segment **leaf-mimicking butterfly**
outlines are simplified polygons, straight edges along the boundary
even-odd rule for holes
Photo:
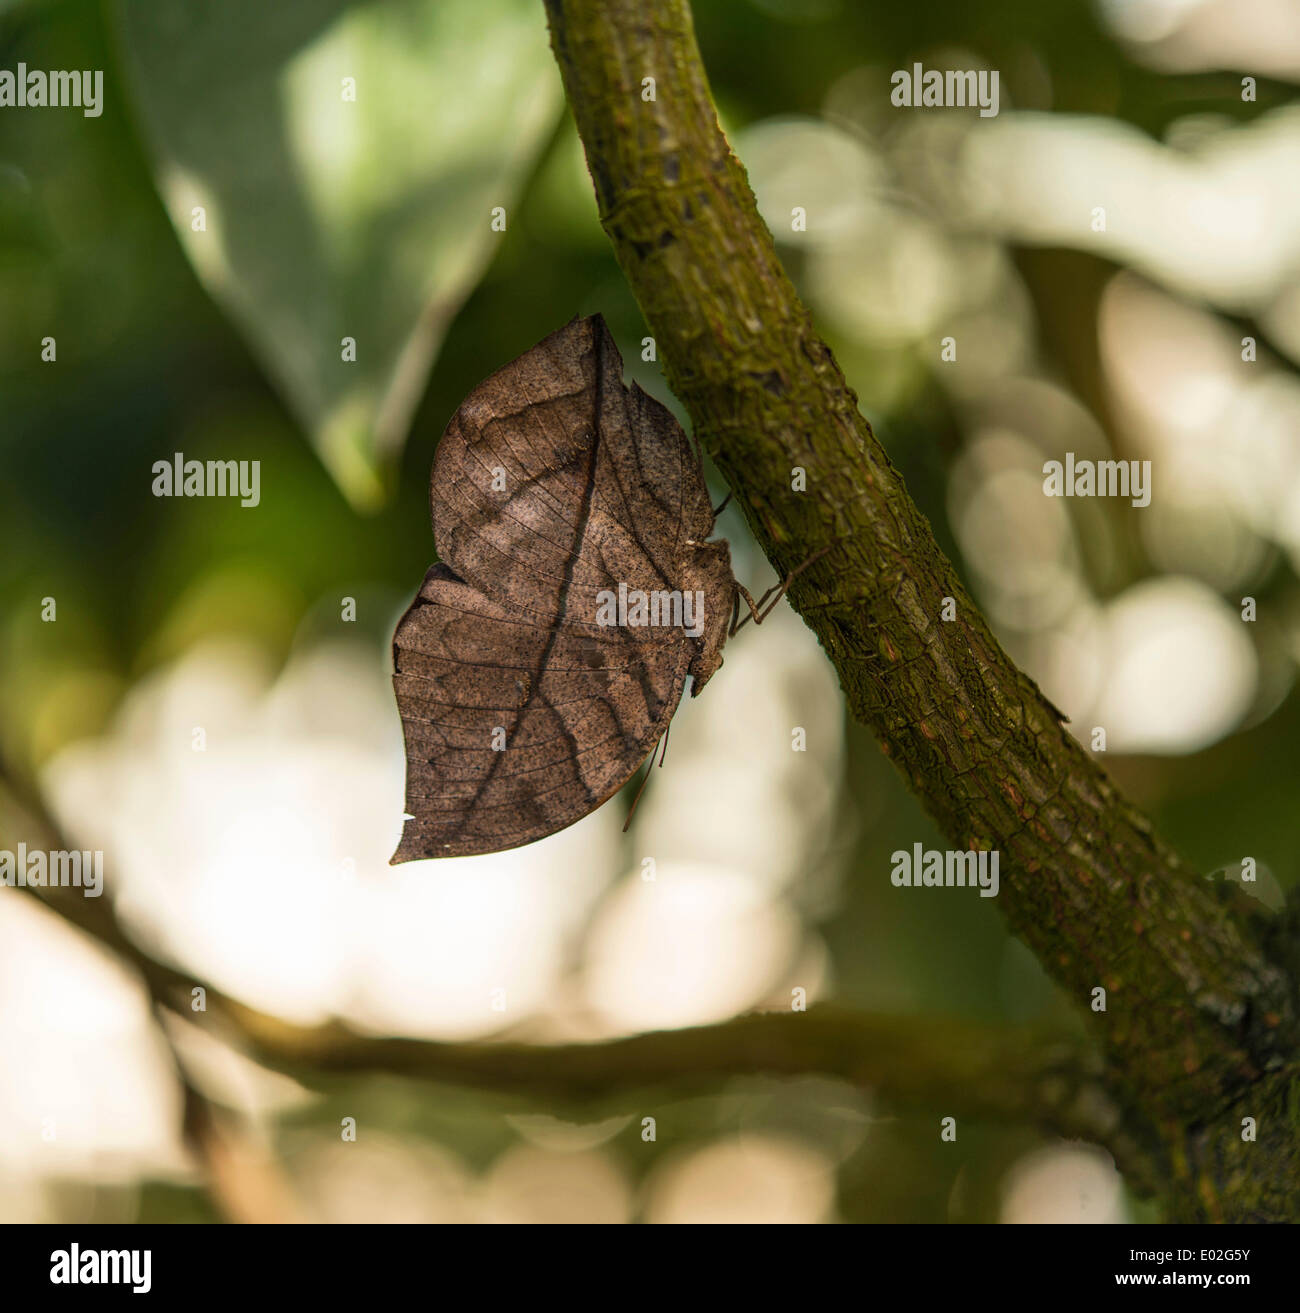
[[[621,358],[601,316],[576,319],[478,385],[452,417],[437,450],[431,482],[432,527],[439,559],[394,633],[394,681],[407,750],[406,821],[393,862],[494,852],[532,842],[580,820],[624,786],[664,733],[690,676],[697,695],[722,661],[722,649],[740,597],[725,541],[707,542],[715,521],[699,456],[670,412],[636,386],[623,386]]]

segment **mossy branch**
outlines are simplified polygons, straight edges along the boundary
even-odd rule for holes
[[[1266,952],[1255,932],[1167,847],[1062,724],[1062,716],[1002,650],[910,497],[781,266],[743,170],[719,128],[685,0],[545,0],[554,50],[586,153],[602,223],[656,341],[668,382],[693,419],[697,435],[734,491],[762,548],[781,575],[828,548],[791,588],[791,602],[818,636],[837,671],[852,714],[869,728],[954,846],[1000,851],[1003,914],[1067,993],[1085,1008],[1097,986],[1107,990],[1107,1011],[1093,1017],[1114,1071],[1153,1121],[1183,1128],[1214,1117],[1295,1054],[1298,1031],[1294,981]],[[945,597],[956,600],[956,620],[940,619]],[[795,469],[806,471],[807,491],[791,490]]]

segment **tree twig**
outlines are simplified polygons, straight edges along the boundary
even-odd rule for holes
[[[98,942],[138,975],[149,997],[151,1018],[169,1056],[182,1098],[180,1137],[201,1168],[206,1193],[221,1218],[235,1222],[274,1222],[297,1220],[296,1207],[281,1173],[251,1146],[233,1116],[223,1116],[192,1074],[168,1024],[168,1011],[180,1016],[195,981],[144,952],[124,930],[109,896],[85,898],[79,889],[19,887],[19,891],[36,897],[48,908]],[[18,788],[7,771],[0,769],[0,835],[40,833],[41,844],[60,852],[73,848],[38,796]]]
[[[194,974],[159,961],[124,930],[108,896],[86,900],[76,889],[20,889],[105,946],[141,975],[157,1008],[169,1008],[245,1049],[261,1063],[318,1089],[331,1076],[384,1074],[476,1088],[556,1109],[639,1110],[669,1097],[710,1090],[731,1077],[818,1075],[842,1079],[898,1108],[998,1123],[1032,1125],[1049,1134],[1089,1140],[1107,1148],[1136,1186],[1154,1190],[1158,1177],[1154,1136],[1133,1134],[1096,1054],[1080,1037],[1035,1028],[992,1026],[955,1018],[885,1016],[822,1005],[805,1012],[755,1014],[723,1023],[582,1044],[454,1042],[362,1035],[338,1020],[312,1027],[290,1023],[232,998]],[[206,1155],[215,1118],[177,1060],[186,1098],[187,1128]],[[43,813],[36,825],[54,847],[68,846],[52,817]],[[206,1010],[192,1014],[187,1003],[195,987],[204,989]]]

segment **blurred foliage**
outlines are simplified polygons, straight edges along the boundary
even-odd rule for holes
[[[646,332],[600,231],[572,125],[555,130],[536,170],[529,160],[557,123],[558,77],[541,62],[541,5],[528,0],[176,5],[10,0],[0,5],[0,67],[105,68],[104,115],[0,112],[0,751],[26,775],[68,740],[97,732],[141,675],[208,632],[249,634],[279,658],[344,595],[357,596],[377,646],[432,558],[426,481],[438,433],[468,388],[575,314],[602,310],[625,349],[629,371],[669,402],[661,379],[628,348]],[[699,44],[729,130],[775,115],[820,114],[828,87],[858,67],[902,68],[938,49],[972,49],[1003,74],[1019,104],[1035,107],[1049,82],[1054,111],[1113,115],[1157,135],[1175,118],[1209,105],[1230,115],[1260,112],[1290,92],[1262,79],[1259,106],[1240,105],[1234,74],[1169,75],[1130,62],[1085,3],[972,5],[963,0],[904,6],[724,0],[697,5]],[[1074,1016],[986,900],[902,898],[880,878],[892,849],[940,838],[868,735],[852,726],[836,858],[846,877],[819,915],[838,999],[868,1008],[1022,1019]],[[1112,769],[1178,848],[1208,872],[1255,852],[1286,886],[1300,878],[1292,799],[1300,786],[1300,700],[1292,692],[1269,717],[1186,759],[1113,758]],[[961,1140],[963,1200],[953,1204],[953,1158],[928,1119],[885,1119],[862,1145],[843,1149],[841,1215],[857,1220],[992,1219],[1001,1171],[1036,1138],[1028,1132],[978,1128]],[[945,499],[946,468],[964,439],[960,417],[931,378],[899,393],[860,344],[831,332],[831,341],[913,494],[957,557]],[[280,1130],[287,1154],[363,1103],[378,1127],[447,1144],[473,1163],[487,1163],[514,1139],[503,1101],[388,1082],[350,1082]],[[818,1137],[828,1121],[813,1109],[859,1103],[851,1090],[793,1088],[780,1095],[742,1081],[729,1099],[683,1101],[659,1144],[618,1151],[635,1181],[665,1152],[749,1122]],[[1101,262],[1048,250],[1027,261],[1023,275],[1053,309],[1038,347],[1086,402]],[[293,133],[329,129],[293,100],[309,75],[333,84],[357,67],[363,123],[342,174],[316,151],[314,177],[288,154]],[[185,503],[152,497],[150,466],[180,450],[189,458],[260,459],[263,501],[255,513],[219,498]],[[188,1191],[150,1186],[145,1217],[207,1216],[206,1204]],[[382,455],[401,456],[388,505],[360,515],[338,488],[371,505]],[[732,511],[719,528],[737,543],[742,579],[762,571]],[[336,341],[358,338],[358,370],[343,376]],[[189,204],[209,204],[208,234],[188,230]],[[492,50],[491,94],[477,94],[481,49]],[[37,623],[44,596],[58,599],[58,628]],[[507,231],[490,232],[488,209],[509,206]],[[40,362],[43,336],[57,337],[58,365]]]
[[[381,477],[405,439],[407,426],[446,328],[482,273],[499,239],[490,222],[495,207],[508,217],[518,185],[561,111],[543,24],[531,0],[392,0],[361,6],[325,0],[269,8],[258,0],[201,0],[182,6],[117,5],[130,86],[156,157],[155,175],[185,250],[204,284],[230,312],[310,433],[324,462],[353,502],[370,507],[382,499]]]

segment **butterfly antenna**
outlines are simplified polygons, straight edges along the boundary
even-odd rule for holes
[[[648,764],[628,812],[622,832],[627,833],[638,804],[649,780],[655,764],[654,760],[655,750],[662,746],[658,765],[662,767],[666,753],[669,730],[666,729],[661,739],[652,750]]]

